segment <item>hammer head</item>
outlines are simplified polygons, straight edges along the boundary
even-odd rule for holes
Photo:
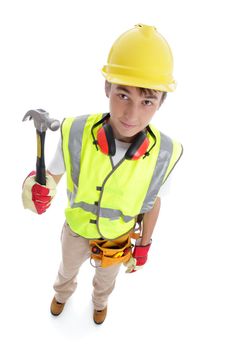
[[[49,113],[42,109],[35,109],[33,110],[29,110],[25,115],[23,119],[23,121],[27,120],[28,118],[29,120],[33,119],[36,130],[37,130],[40,132],[45,132],[47,129],[48,128],[53,131],[56,131],[60,126],[60,122],[57,120],[49,118]]]

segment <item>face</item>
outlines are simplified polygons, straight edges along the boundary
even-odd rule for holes
[[[139,88],[114,84],[109,84],[107,81],[105,88],[107,97],[109,97],[111,118],[109,122],[112,127],[116,139],[127,142],[131,142],[136,134],[144,129],[150,122],[153,116],[160,106],[162,95],[162,91],[153,91],[153,94],[141,93]]]

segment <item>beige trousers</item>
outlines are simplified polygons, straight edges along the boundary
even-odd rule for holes
[[[58,302],[65,303],[69,297],[73,294],[77,286],[77,277],[80,267],[90,256],[89,240],[79,236],[70,229],[69,225],[65,221],[62,231],[61,239],[62,247],[62,260],[54,286],[55,292],[56,292],[55,297]],[[96,271],[93,279],[93,288],[92,301],[96,310],[103,310],[107,304],[108,298],[114,288],[116,278],[120,268],[120,263],[106,268],[97,267],[93,268]]]

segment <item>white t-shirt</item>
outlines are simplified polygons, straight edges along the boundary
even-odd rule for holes
[[[61,137],[58,143],[56,151],[54,155],[54,156],[49,164],[48,169],[49,172],[55,175],[61,175],[65,173],[65,167],[62,149],[61,144]],[[130,143],[123,142],[118,140],[115,140],[116,146],[116,153],[112,158],[113,164],[116,165],[124,156],[130,145]],[[164,185],[160,188],[159,195],[161,197],[165,196],[169,192],[170,184],[170,175],[167,181],[166,181]]]

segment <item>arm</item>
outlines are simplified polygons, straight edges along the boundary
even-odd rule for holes
[[[141,238],[136,241],[136,244],[134,248],[133,253],[131,258],[126,265],[127,267],[126,273],[131,273],[136,271],[139,269],[146,263],[148,254],[151,244],[151,239],[153,232],[155,226],[157,221],[160,209],[161,203],[160,197],[157,197],[157,198],[153,207],[150,211],[144,214],[143,221],[143,225]]]
[[[144,246],[149,244],[151,242],[151,238],[159,215],[161,205],[161,201],[160,197],[157,197],[154,206],[149,212],[145,213],[143,219],[143,223],[142,236],[140,245]]]
[[[54,181],[55,181],[57,185],[65,172],[65,167],[62,149],[62,141],[60,137],[56,151],[53,158],[50,162],[47,169],[47,173],[53,177]]]
[[[61,179],[63,175],[64,174],[56,175],[53,174],[49,171],[46,172],[50,175],[51,175],[56,183],[57,185]]]

